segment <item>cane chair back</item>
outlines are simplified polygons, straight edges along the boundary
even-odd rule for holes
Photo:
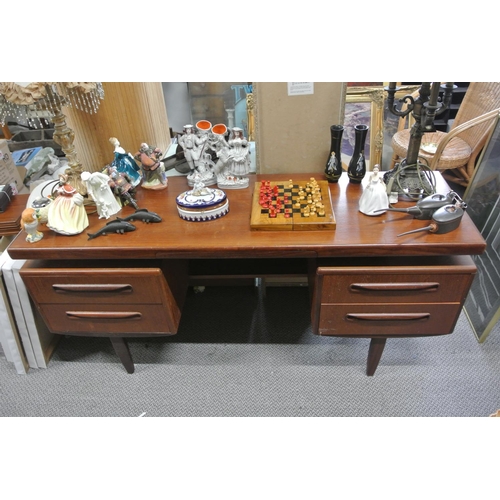
[[[421,149],[419,154],[432,170],[441,170],[445,178],[463,186],[467,186],[473,174],[477,158],[485,144],[500,111],[500,82],[473,82],[469,86],[455,118],[449,132],[442,132],[438,131],[425,134],[422,139],[422,146],[433,144],[438,145],[435,153],[426,152]],[[393,161],[406,157],[410,136],[410,129],[404,129],[396,133],[392,140],[393,154]]]

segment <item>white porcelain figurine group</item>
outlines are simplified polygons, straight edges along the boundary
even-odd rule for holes
[[[187,176],[188,184],[192,186],[201,181],[208,186],[216,184],[220,189],[240,189],[248,187],[249,183],[248,174],[251,168],[250,153],[250,144],[239,127],[232,127],[229,140],[225,140],[229,129],[223,124],[212,125],[208,120],[199,120],[196,125],[196,129],[190,124],[183,126],[183,134],[179,137],[178,142],[183,149],[185,158],[191,171]]]

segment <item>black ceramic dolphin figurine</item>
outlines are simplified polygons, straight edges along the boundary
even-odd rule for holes
[[[87,239],[93,239],[99,236],[108,234],[113,233],[123,234],[126,232],[130,232],[135,230],[137,228],[129,222],[117,219],[114,220],[109,222],[103,227],[94,233],[87,233],[89,238]]]
[[[118,220],[123,221],[132,221],[139,220],[146,223],[154,223],[161,222],[162,218],[157,214],[146,209],[139,209],[134,213],[123,218],[117,217]]]

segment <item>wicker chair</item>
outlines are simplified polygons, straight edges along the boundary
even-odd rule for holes
[[[485,144],[500,112],[500,82],[478,82],[470,84],[451,127],[448,133],[438,131],[425,134],[422,139],[422,147],[428,144],[436,144],[437,148],[434,154],[420,150],[419,156],[424,159],[432,170],[438,170],[443,171],[443,177],[460,185],[467,186],[473,174],[477,158]],[[406,158],[409,141],[411,131],[407,128],[399,130],[392,138],[393,155],[391,169],[399,158]],[[400,120],[400,127],[405,123]]]

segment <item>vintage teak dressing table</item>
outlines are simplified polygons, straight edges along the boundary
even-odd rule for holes
[[[313,333],[321,335],[371,338],[366,373],[373,376],[388,338],[444,335],[453,331],[476,270],[470,255],[482,253],[487,245],[466,213],[457,229],[445,234],[436,234],[426,231],[399,237],[400,233],[427,226],[429,221],[418,220],[406,213],[389,212],[374,218],[358,212],[358,201],[364,186],[349,183],[345,172],[338,183],[329,185],[336,226],[335,230],[271,231],[252,230],[249,224],[255,181],[283,179],[283,175],[250,175],[250,188],[226,191],[230,204],[227,216],[208,222],[187,222],[178,216],[175,197],[188,189],[186,177],[170,177],[167,189],[162,191],[138,190],[136,198],[139,206],[160,214],[162,223],[147,224],[136,221],[137,230],[124,234],[112,234],[89,240],[87,234],[99,230],[107,222],[92,214],[87,232],[74,236],[61,236],[42,226],[45,238],[33,244],[26,242],[23,232],[15,238],[7,250],[13,259],[28,259],[20,273],[32,299],[50,330],[55,334],[109,337],[126,370],[132,374],[134,367],[125,337],[177,334],[187,287],[196,280],[198,284],[211,278],[289,276],[308,277],[311,301],[303,306],[310,308]],[[437,172],[436,192],[446,194],[451,190]],[[307,181],[312,174],[293,174],[293,181]],[[398,207],[404,208],[416,204],[410,200],[398,202]],[[118,216],[134,213],[133,207],[124,207]]]

